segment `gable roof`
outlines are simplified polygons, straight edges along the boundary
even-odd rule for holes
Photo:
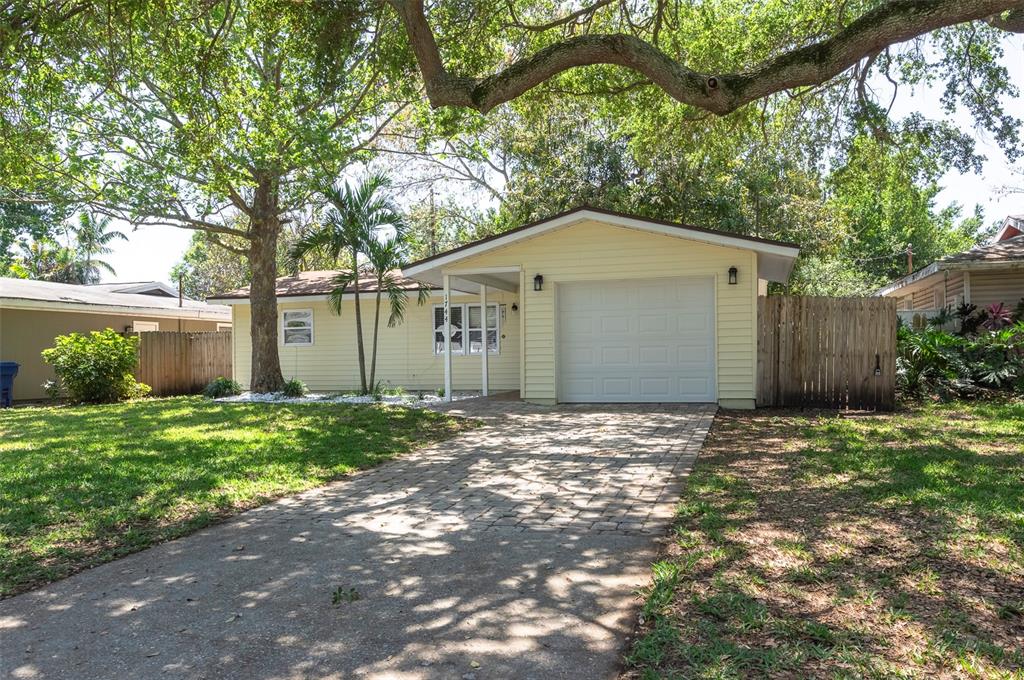
[[[627,214],[586,206],[581,206],[501,233],[490,236],[414,262],[403,268],[405,276],[417,278],[428,272],[456,261],[511,244],[519,240],[586,221],[596,221],[616,226],[719,245],[755,251],[764,256],[765,262],[759,257],[759,277],[774,280],[787,280],[800,247],[794,243],[768,239]]]
[[[131,282],[109,283],[89,284],[89,287],[94,289],[117,293],[133,293],[157,296],[178,298],[178,291],[167,284],[159,281],[145,281],[143,282]]]
[[[178,298],[144,294],[112,292],[101,286],[92,286],[0,277],[0,306],[10,308],[119,313],[175,318],[186,318],[231,321],[231,308],[188,299],[179,306]]]
[[[1024,234],[1024,215],[1009,215],[1003,222],[996,234],[992,239],[991,243],[1007,240]]]
[[[276,296],[280,298],[328,295],[336,286],[334,279],[346,270],[311,270],[288,276],[277,278],[275,284]],[[209,298],[213,300],[240,300],[249,298],[249,287],[243,287]],[[377,292],[377,283],[375,277],[364,276],[359,279],[359,291],[373,293]],[[417,290],[422,286],[419,282],[401,276],[401,272],[392,272],[399,276],[398,284],[402,288],[408,290]]]
[[[940,259],[915,272],[892,282],[875,293],[876,296],[884,296],[907,286],[918,282],[942,270],[984,269],[1017,266],[1024,266],[1024,235],[1018,235],[1010,238],[978,246]]]

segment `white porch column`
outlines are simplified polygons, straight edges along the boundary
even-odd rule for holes
[[[482,359],[482,396],[488,396],[488,384],[489,380],[488,365],[488,330],[487,319],[488,315],[487,302],[487,284],[481,284],[481,292],[480,296],[482,319],[482,349],[481,353]]]
[[[452,366],[451,339],[450,276],[444,273],[443,278],[444,335],[444,400],[449,402],[452,401]],[[463,338],[464,343],[467,338]]]

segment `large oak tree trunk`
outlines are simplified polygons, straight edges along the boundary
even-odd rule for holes
[[[277,264],[276,260],[277,242],[281,229],[281,224],[277,209],[277,193],[276,182],[264,178],[257,185],[250,226],[249,260],[252,274],[250,293],[251,325],[251,338],[252,344],[250,389],[254,392],[273,392],[282,389],[284,381],[280,365],[278,346],[278,316],[276,296]]]

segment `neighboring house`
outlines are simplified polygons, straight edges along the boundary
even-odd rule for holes
[[[422,283],[431,289],[431,303],[418,307],[412,291],[404,324],[390,329],[382,322],[377,372],[380,380],[414,390],[516,390],[530,402],[716,402],[729,407],[753,408],[755,403],[757,294],[765,280],[787,281],[799,249],[790,244],[581,207],[414,263],[403,269],[410,289]],[[327,302],[332,272],[308,272],[278,280],[281,365],[286,378],[298,377],[315,390],[351,390],[358,386],[352,294],[346,294],[340,317],[331,312]],[[243,289],[216,299],[233,307],[235,379],[244,384],[249,380],[251,347],[248,291]],[[373,294],[364,284],[364,331],[369,352]],[[450,343],[446,343],[444,300],[447,293],[451,306]]]
[[[954,308],[962,302],[973,304],[982,309],[996,303],[1002,303],[1012,310],[1024,296],[1024,216],[1011,216],[1006,219],[994,238],[988,243],[941,259],[877,291],[876,296],[897,297],[897,310],[903,320],[918,327],[944,307],[950,306]]]
[[[117,293],[131,293],[163,297],[178,298],[179,292],[165,283],[157,281],[147,281],[145,282],[131,282],[90,284],[89,288],[95,290],[100,290]]]
[[[179,304],[178,294],[166,285],[154,282],[127,284],[76,285],[20,279],[0,278],[0,360],[18,362],[21,366],[15,382],[15,399],[37,399],[45,396],[41,384],[55,377],[51,368],[42,361],[40,352],[53,345],[54,338],[58,335],[111,328],[119,332],[163,331],[213,331],[230,329],[231,313],[229,308],[186,299]],[[121,286],[143,292],[115,292]]]

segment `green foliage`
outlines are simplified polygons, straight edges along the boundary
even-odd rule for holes
[[[248,244],[244,238],[228,235],[217,235],[201,231],[193,233],[189,246],[179,262],[174,265],[169,274],[173,282],[181,281],[185,295],[192,299],[201,300],[250,285],[252,274],[246,253]],[[319,227],[319,218],[311,216],[300,216],[283,228],[277,245],[276,264],[278,271],[293,273],[298,270],[325,269],[335,269],[338,264],[335,260],[310,253],[298,262],[293,261],[289,253],[295,242],[305,234]],[[234,217],[229,222],[232,226],[244,231],[248,229],[248,221],[242,217]]]
[[[79,216],[78,226],[74,229],[75,245],[75,252],[81,263],[83,283],[98,283],[101,277],[100,269],[112,275],[117,274],[110,264],[95,257],[99,255],[111,254],[114,250],[109,245],[116,239],[127,241],[127,237],[121,232],[110,229],[111,217],[100,217],[83,211]]]
[[[55,401],[60,398],[60,385],[58,381],[54,380],[47,380],[42,385],[44,391],[49,399]]]
[[[284,383],[282,389],[282,393],[285,397],[292,398],[299,398],[305,396],[308,392],[308,388],[304,382],[296,378],[292,378]]]
[[[109,328],[102,331],[93,331],[88,335],[74,333],[55,337],[55,347],[41,351],[44,361],[53,366],[63,388],[73,402],[113,402],[145,396],[151,390],[148,386],[135,380],[133,373],[138,361],[139,338],[135,336],[123,336]]]
[[[213,399],[241,394],[242,390],[241,385],[236,381],[229,378],[218,376],[207,385],[203,391],[204,396]]]
[[[389,308],[388,326],[399,325],[404,318],[409,293],[398,274],[407,253],[404,217],[392,199],[383,192],[391,185],[385,175],[375,174],[358,183],[347,182],[325,190],[325,195],[330,204],[322,225],[308,231],[293,244],[290,253],[297,260],[311,256],[337,261],[347,259],[351,266],[335,275],[328,299],[333,312],[340,315],[346,295],[354,294],[354,303],[357,358],[360,374],[361,394],[370,394],[374,385],[382,297],[386,296]],[[368,377],[366,366],[362,320],[362,305],[359,292],[360,282],[370,277],[376,285],[372,345]],[[418,302],[423,305],[429,294],[427,289],[419,288]],[[382,235],[389,231],[395,232],[390,238]],[[365,260],[366,265],[356,266]]]
[[[107,405],[14,409],[3,415],[0,443],[0,507],[0,598],[195,531],[218,520],[279,497],[314,488],[359,469],[373,467],[393,457],[473,427],[475,423],[423,409],[386,409],[368,405],[328,404],[258,404],[213,402],[201,397],[177,397]]]
[[[16,262],[17,256],[15,248],[20,247],[27,243],[36,242],[53,237],[58,231],[66,216],[63,211],[51,205],[40,204],[9,200],[0,200],[0,275],[19,275],[11,271],[11,266]]]
[[[916,331],[900,326],[897,337],[897,386],[906,394],[913,396],[936,394],[945,398],[975,396],[983,389],[1011,390],[1024,394],[1024,321],[995,330],[982,329],[976,335],[957,335],[933,328]]]

